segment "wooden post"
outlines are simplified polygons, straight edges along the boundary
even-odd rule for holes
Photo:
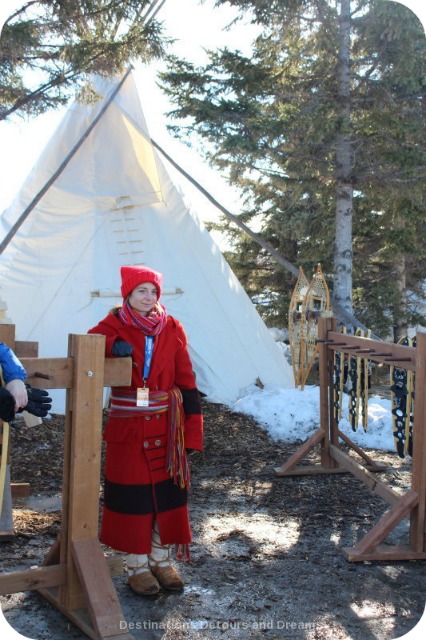
[[[1,477],[0,486],[1,498],[0,502],[1,506],[0,511],[0,542],[9,541],[13,539],[15,535],[13,526],[12,507],[12,493],[10,477],[10,428],[8,427],[8,436],[3,444],[3,427],[0,426],[0,447],[6,446],[6,450],[2,454],[3,461],[5,461],[5,465],[0,471],[0,479]],[[13,350],[15,346],[15,326],[10,324],[0,324],[0,341],[6,344]],[[0,419],[0,425],[2,424]]]
[[[330,400],[330,395],[333,386],[329,384],[333,374],[333,361],[332,354],[328,351],[326,343],[328,332],[336,328],[336,322],[334,318],[330,317],[325,317],[319,324],[318,331],[319,353],[320,398],[320,423],[324,436],[321,445],[321,464],[324,469],[331,469],[336,467],[336,463],[329,454],[330,437],[334,438],[331,431],[331,426],[333,418],[332,400]]]
[[[412,479],[412,488],[417,494],[419,499],[416,508],[412,511],[410,519],[410,544],[417,552],[426,552],[426,532],[425,528],[426,518],[426,400],[425,396],[426,390],[426,333],[417,333],[416,340],[415,398],[413,433],[413,456]]]
[[[73,386],[67,393],[65,428],[63,493],[63,512],[64,520],[61,532],[61,547],[60,562],[66,564],[68,568],[67,584],[61,588],[60,601],[69,610],[80,609],[84,604],[85,598],[74,562],[71,541],[98,537],[98,513],[100,477],[104,366],[105,340],[100,336],[91,337],[70,335],[68,355],[74,357]]]

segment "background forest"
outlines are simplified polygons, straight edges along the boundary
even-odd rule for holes
[[[392,334],[396,340],[407,332],[407,326],[423,321],[421,311],[426,271],[425,232],[425,63],[426,43],[423,29],[416,16],[398,3],[382,0],[230,0],[262,27],[250,57],[228,49],[210,52],[210,63],[198,68],[189,61],[169,57],[169,71],[162,76],[163,86],[176,107],[170,115],[178,120],[172,131],[188,141],[196,137],[205,140],[205,153],[212,165],[227,173],[230,182],[241,190],[242,220],[260,230],[260,235],[294,265],[302,266],[309,280],[320,262],[335,299],[381,336]],[[285,321],[295,275],[279,265],[263,247],[226,221],[221,227],[232,237],[232,250],[226,257],[252,297],[267,297],[268,303],[259,307],[270,323],[281,326]]]
[[[215,6],[233,5],[243,20],[259,27],[250,54],[228,48],[209,51],[209,62],[203,66],[173,56],[173,45],[160,23],[168,4],[162,0],[42,0],[26,3],[5,21],[0,43],[0,120],[19,115],[32,116],[65,105],[76,92],[82,92],[84,100],[97,99],[83,87],[90,73],[113,74],[121,72],[129,65],[164,58],[169,63],[160,81],[173,106],[170,129],[188,145],[193,145],[241,194],[239,220],[257,232],[259,243],[225,217],[219,226],[228,236],[232,247],[226,257],[270,327],[286,325],[289,302],[300,265],[309,279],[320,262],[331,290],[334,311],[350,313],[382,337],[398,338],[418,323],[426,324],[424,313],[426,265],[425,217],[425,78],[426,42],[423,28],[417,17],[403,5],[389,0],[215,0]]]

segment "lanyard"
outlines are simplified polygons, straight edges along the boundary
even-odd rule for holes
[[[153,336],[145,336],[145,357],[143,370],[143,374],[144,384],[149,376],[152,360],[153,352],[154,340]]]

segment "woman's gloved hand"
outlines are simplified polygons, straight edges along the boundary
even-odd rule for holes
[[[131,356],[133,352],[133,346],[125,341],[121,340],[114,341],[114,343],[111,350],[112,354],[119,357],[124,357]]]

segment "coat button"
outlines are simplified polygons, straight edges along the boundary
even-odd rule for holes
[[[159,414],[155,414],[156,416],[157,421],[159,418],[160,420],[160,415]]]
[[[145,416],[146,421],[147,420],[150,420],[151,418],[151,416]]]
[[[161,440],[155,440],[155,446],[157,446],[157,447],[161,445]]]
[[[149,447],[149,442],[147,441],[144,442],[144,447],[147,448]]]

